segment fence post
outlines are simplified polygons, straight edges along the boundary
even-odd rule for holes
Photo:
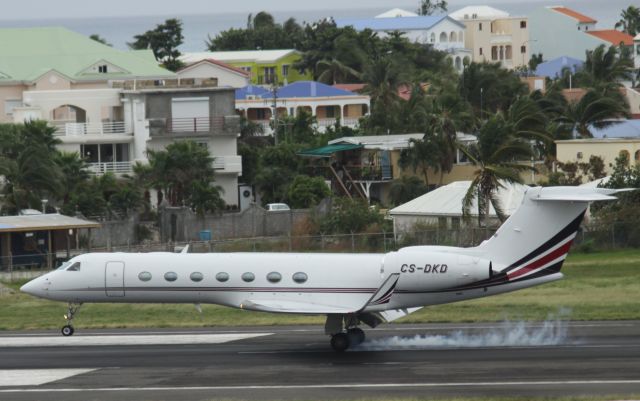
[[[386,233],[387,232],[383,231],[383,249],[385,253],[387,252],[386,239]]]
[[[324,237],[324,236],[321,232],[320,234],[321,242],[321,250],[325,251],[324,250],[325,248]]]
[[[352,252],[355,252],[355,239],[353,231],[351,233]]]
[[[615,247],[615,222],[613,222],[611,226],[611,233],[612,245],[612,249],[616,248]]]
[[[291,232],[288,233],[289,250],[291,253],[292,249],[292,239]]]

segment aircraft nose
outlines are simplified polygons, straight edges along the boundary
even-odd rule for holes
[[[32,280],[23,285],[20,289],[20,291],[34,296],[42,296],[43,291],[45,290],[45,286],[43,282],[43,277],[39,277]]]

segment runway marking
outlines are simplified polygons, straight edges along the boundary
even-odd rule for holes
[[[61,336],[37,337],[3,337],[0,343],[0,348],[10,347],[36,347],[69,346],[100,346],[147,345],[175,345],[198,344],[220,344],[240,340],[272,335],[274,333],[236,333],[234,334],[207,334],[173,335],[169,334],[163,335],[141,335],[131,336],[127,335],[111,336],[81,336],[65,337]]]
[[[74,376],[91,372],[98,369],[18,369],[16,370],[0,370],[0,387],[15,386],[36,386],[68,378]]]
[[[456,387],[493,387],[532,386],[567,385],[603,385],[640,384],[640,380],[569,380],[565,381],[522,381],[500,382],[459,382],[437,383],[375,383],[369,384],[363,383],[341,384],[297,385],[259,385],[237,386],[197,386],[175,387],[140,387],[96,388],[40,388],[18,389],[0,389],[0,393],[30,393],[53,392],[63,393],[76,392],[119,392],[126,391],[137,392],[160,391],[197,391],[252,390],[288,390],[311,389],[337,389],[370,388],[374,389],[387,388],[406,388],[410,387],[417,388]]]

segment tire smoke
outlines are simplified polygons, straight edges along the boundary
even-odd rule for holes
[[[564,344],[568,341],[568,326],[567,322],[556,318],[552,320],[548,319],[541,323],[528,323],[523,321],[515,322],[505,321],[498,327],[485,330],[472,329],[468,331],[458,330],[447,334],[427,335],[417,335],[413,337],[403,337],[397,336],[366,341],[357,347],[357,350],[392,350],[415,349],[448,348],[506,347],[529,346],[544,346]]]

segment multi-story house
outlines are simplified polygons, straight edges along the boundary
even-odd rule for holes
[[[150,51],[127,52],[115,49],[63,28],[17,29],[0,29],[0,122],[20,123],[28,119],[42,119],[57,128],[56,135],[61,140],[60,149],[81,154],[89,164],[89,169],[95,174],[114,173],[118,175],[130,173],[134,162],[147,162],[146,149],[161,149],[173,140],[190,139],[203,143],[215,157],[216,179],[225,191],[225,202],[237,206],[237,177],[241,172],[240,159],[236,151],[236,138],[239,133],[239,121],[234,111],[234,88],[218,88],[206,82],[191,82],[187,85],[179,84],[177,75],[160,67]]]
[[[212,59],[232,66],[240,69],[249,74],[251,83],[255,85],[284,85],[301,80],[308,80],[313,78],[310,71],[301,71],[295,68],[293,65],[301,60],[301,53],[293,49],[286,49],[284,50],[227,51],[213,52],[204,52],[186,53],[179,58],[185,63],[188,64],[196,63],[205,60]]]
[[[473,62],[499,62],[504,68],[514,68],[526,65],[530,58],[529,22],[527,17],[511,16],[506,12],[487,6],[468,6],[452,13],[448,16],[466,25],[465,47],[471,51]]]
[[[582,60],[586,60],[586,52],[594,49],[603,44],[607,46],[633,46],[634,38],[622,32],[610,29],[604,30],[596,30],[597,21],[593,18],[584,15],[578,12],[562,6],[540,7],[528,15],[531,22],[531,46],[534,54],[541,53],[546,61],[564,56]]]
[[[178,79],[181,84],[188,84],[200,86],[206,84],[224,87],[241,88],[250,84],[250,77],[249,73],[241,69],[213,59],[205,59],[185,66],[176,72]]]
[[[339,27],[351,26],[358,31],[369,29],[384,37],[392,32],[402,32],[406,38],[414,42],[432,45],[436,49],[447,52],[456,70],[462,71],[464,59],[471,57],[471,53],[465,48],[465,25],[445,15],[429,16],[421,16],[399,9],[395,9],[372,18],[348,19],[336,19],[335,23]]]
[[[271,134],[274,126],[279,120],[274,118],[274,109],[278,109],[276,116],[280,117],[297,115],[300,110],[305,110],[316,118],[318,131],[323,131],[326,127],[334,125],[339,120],[341,125],[354,128],[359,124],[359,119],[369,113],[370,103],[370,96],[355,93],[313,81],[299,81],[280,88],[269,90],[256,86],[250,86],[237,90],[235,99],[237,112],[251,121],[262,125],[264,133]]]

